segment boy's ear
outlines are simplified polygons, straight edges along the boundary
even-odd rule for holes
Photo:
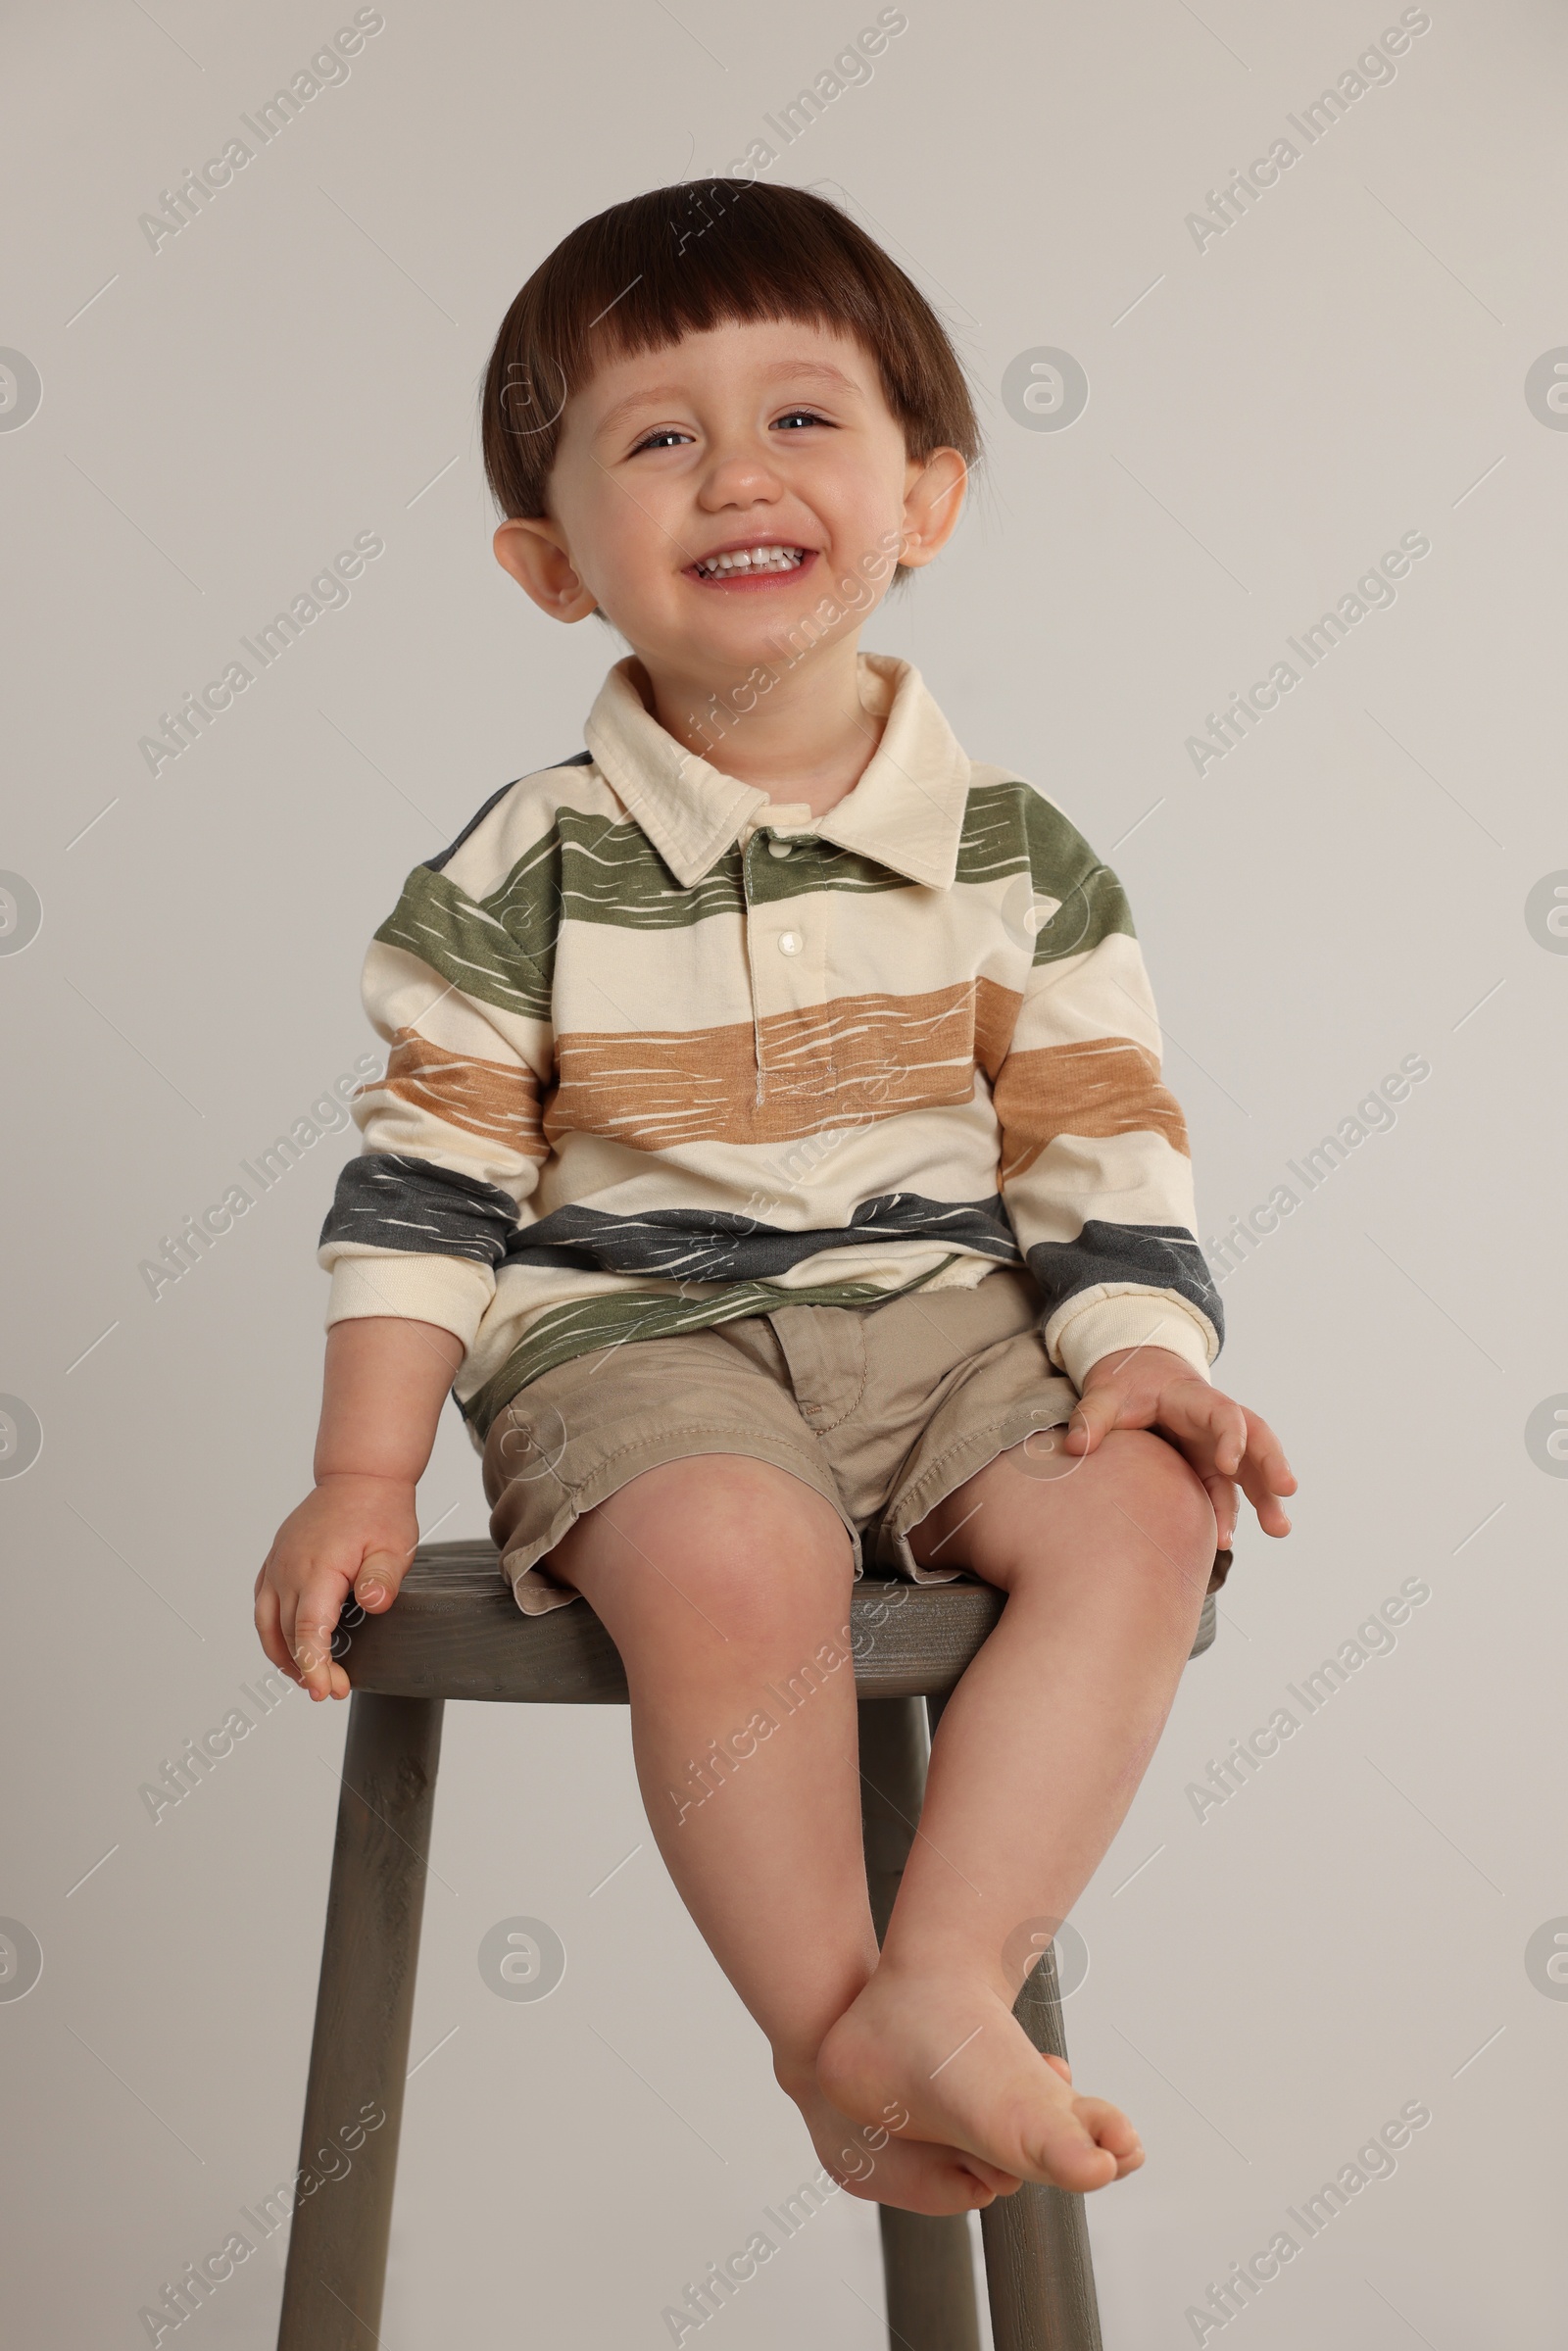
[[[959,451],[946,447],[934,451],[923,463],[911,461],[907,468],[905,495],[905,542],[898,561],[905,566],[922,566],[939,553],[956,527],[961,512],[968,469]]]
[[[497,561],[542,610],[563,622],[574,622],[593,613],[598,602],[574,570],[558,525],[548,518],[510,517],[494,533],[493,548]]]

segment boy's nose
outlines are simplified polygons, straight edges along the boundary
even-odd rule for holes
[[[782,484],[766,448],[751,442],[727,442],[716,446],[710,453],[704,480],[704,503],[735,503],[738,495],[775,499],[782,493]]]

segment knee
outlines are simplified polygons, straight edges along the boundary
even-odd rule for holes
[[[744,1647],[767,1650],[793,1630],[803,1612],[819,1622],[824,1595],[841,1591],[846,1622],[854,1563],[849,1539],[836,1510],[802,1481],[747,1456],[704,1455],[642,1472],[589,1517],[602,1522],[595,1547],[625,1592],[628,1584],[643,1587],[650,1608],[671,1603],[696,1634],[706,1625]]]
[[[1097,1583],[1108,1578],[1143,1589],[1148,1603],[1172,1606],[1173,1621],[1200,1607],[1213,1561],[1216,1530],[1213,1508],[1202,1481],[1176,1447],[1151,1431],[1113,1430],[1070,1470],[1037,1490],[1043,1500],[1034,1509],[1019,1506],[1018,1494],[1007,1488],[1008,1505],[980,1536],[976,1561],[981,1573],[1010,1591],[1031,1583],[1052,1587],[1080,1580],[1087,1562],[1095,1563]]]
[[[1142,1547],[1152,1576],[1175,1566],[1185,1579],[1195,1580],[1200,1596],[1205,1588],[1215,1552],[1216,1524],[1213,1506],[1201,1478],[1175,1445],[1149,1430],[1111,1430],[1099,1447],[1112,1476],[1118,1505],[1146,1539]]]

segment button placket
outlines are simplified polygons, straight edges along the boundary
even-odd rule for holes
[[[760,901],[753,888],[754,861],[761,846],[760,835],[754,834],[743,850],[742,871],[746,905],[746,942],[754,1016],[754,1047],[757,1068],[754,1106],[760,1108],[765,1098],[768,1069],[763,1022],[768,1013],[779,1007],[773,1000],[777,969],[776,956],[771,951],[774,933],[772,903],[764,897]]]
[[[758,834],[748,843],[745,859],[749,964],[752,978],[758,1076],[757,1104],[761,1105],[769,1079],[779,1077],[779,1068],[769,1066],[764,1022],[780,1013],[808,1013],[820,1008],[823,985],[819,899],[811,892],[774,897],[766,884],[754,890],[755,859],[794,846]],[[786,1076],[793,1088],[802,1082],[799,1053],[782,1046]]]

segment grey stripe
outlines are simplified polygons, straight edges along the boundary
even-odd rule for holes
[[[957,1203],[936,1201],[906,1191],[878,1196],[856,1206],[847,1227],[790,1231],[731,1212],[678,1208],[650,1211],[638,1217],[621,1217],[571,1204],[519,1231],[507,1251],[506,1262],[704,1281],[738,1281],[775,1278],[821,1251],[880,1242],[927,1240],[1002,1261],[1017,1263],[1020,1256],[1001,1196]]]
[[[1121,1225],[1091,1218],[1073,1243],[1039,1243],[1027,1251],[1027,1262],[1047,1300],[1045,1321],[1077,1293],[1103,1284],[1127,1284],[1172,1292],[1194,1305],[1210,1322],[1220,1345],[1224,1342],[1223,1307],[1198,1242],[1184,1227]]]
[[[493,1267],[501,1263],[518,1217],[515,1200],[500,1188],[414,1156],[372,1151],[348,1162],[340,1171],[332,1203],[320,1232],[318,1247],[330,1242],[352,1242],[375,1249],[457,1255]]]

